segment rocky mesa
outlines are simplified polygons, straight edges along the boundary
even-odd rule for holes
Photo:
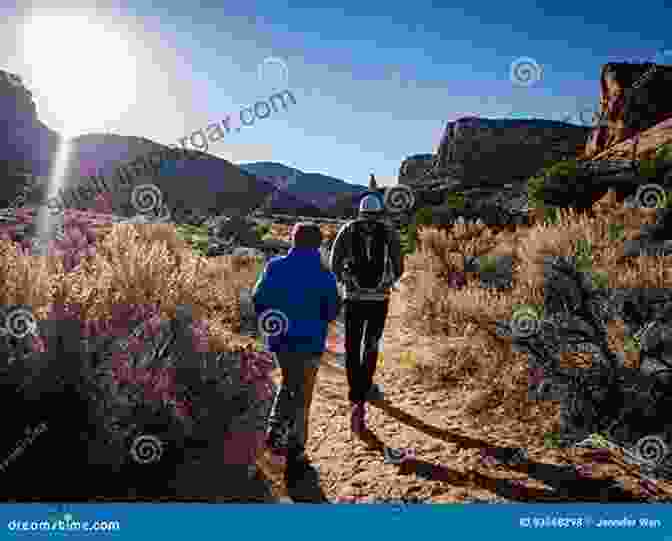
[[[569,156],[575,156],[583,152],[590,129],[561,122],[537,119],[524,120],[512,119],[493,119],[469,117],[448,122],[435,155],[422,154],[412,156],[403,162],[399,174],[399,184],[412,184],[426,178],[455,177],[466,187],[502,186],[506,184],[523,182],[541,168]]]

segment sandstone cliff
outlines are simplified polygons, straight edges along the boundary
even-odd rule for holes
[[[448,176],[462,180],[465,185],[473,187],[500,186],[509,183],[519,183],[524,181],[544,166],[569,156],[575,156],[583,151],[590,128],[576,126],[561,122],[535,119],[531,120],[491,119],[468,117],[447,124],[435,158],[431,160],[431,179]],[[403,184],[413,184],[428,168],[430,161],[429,155],[416,155],[403,162],[398,181]]]
[[[653,64],[608,63],[603,66],[600,79],[600,107],[601,119],[597,126],[591,133],[582,157],[584,159],[595,158],[606,149],[672,117],[672,66]]]

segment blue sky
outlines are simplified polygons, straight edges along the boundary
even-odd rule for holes
[[[663,1],[619,6],[612,3],[543,1],[502,4],[465,2],[459,7],[434,7],[432,3],[352,2],[343,0],[332,7],[313,7],[314,2],[212,2],[213,7],[195,7],[198,3],[170,1],[156,7],[147,1],[54,10],[57,0],[42,4],[34,3],[21,10],[0,7],[0,67],[20,73],[34,92],[40,119],[56,131],[74,134],[109,131],[170,144],[229,115],[237,118],[240,109],[289,88],[297,102],[209,146],[208,152],[236,163],[274,161],[309,172],[321,173],[365,185],[372,171],[383,185],[395,184],[401,160],[412,154],[435,152],[446,122],[463,116],[567,118],[580,125],[578,110],[586,123],[599,98],[599,71],[608,61],[672,61],[672,37],[668,37],[671,8],[665,9]],[[521,57],[531,58],[542,68],[541,79],[527,86],[511,82],[511,64]],[[86,16],[94,29],[88,39],[71,17]],[[267,63],[259,75],[259,67],[266,58],[282,58],[288,71],[276,63]],[[36,35],[34,21],[43,21]]]

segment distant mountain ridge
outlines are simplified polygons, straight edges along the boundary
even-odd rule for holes
[[[306,202],[319,208],[323,211],[327,211],[344,197],[349,196],[355,197],[366,192],[367,188],[361,185],[352,184],[330,176],[317,173],[307,173],[276,162],[254,162],[245,164],[238,164],[241,169],[254,175],[258,178],[273,183],[279,183],[281,190],[290,196]]]
[[[167,175],[151,168],[133,176],[132,185],[153,184],[160,188],[164,201],[174,206],[207,212],[230,215],[246,214],[272,197],[272,212],[321,217],[323,212],[309,201],[275,188],[273,184],[260,179],[255,175],[223,159],[208,154],[191,151],[200,158],[181,160],[181,166]],[[0,206],[7,206],[18,194],[25,181],[24,173],[39,177],[49,177],[64,139],[56,132],[50,129],[39,120],[32,94],[25,86],[19,76],[10,77],[4,71],[0,70],[0,194]],[[85,134],[69,141],[68,161],[61,184],[62,190],[70,192],[88,185],[93,186],[83,169],[92,168],[105,179],[105,185],[121,199],[129,199],[129,190],[120,190],[117,168],[155,152],[169,154],[170,147],[156,143],[146,138],[108,134]]]

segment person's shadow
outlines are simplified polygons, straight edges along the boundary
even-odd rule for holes
[[[435,438],[451,443],[455,443],[462,448],[482,448],[501,465],[515,471],[523,473],[531,478],[543,482],[548,488],[543,489],[528,487],[512,479],[502,479],[491,477],[475,471],[461,472],[419,459],[407,459],[399,465],[399,475],[415,475],[420,478],[432,481],[442,481],[458,487],[477,486],[510,501],[545,502],[551,503],[570,502],[641,502],[642,499],[615,483],[615,478],[599,479],[581,478],[573,468],[541,463],[528,460],[515,460],[516,448],[500,447],[494,446],[485,441],[467,437],[431,425],[383,401],[370,404],[386,412],[401,422]],[[370,448],[384,454],[386,446],[373,432],[368,429],[359,436],[362,442]]]

